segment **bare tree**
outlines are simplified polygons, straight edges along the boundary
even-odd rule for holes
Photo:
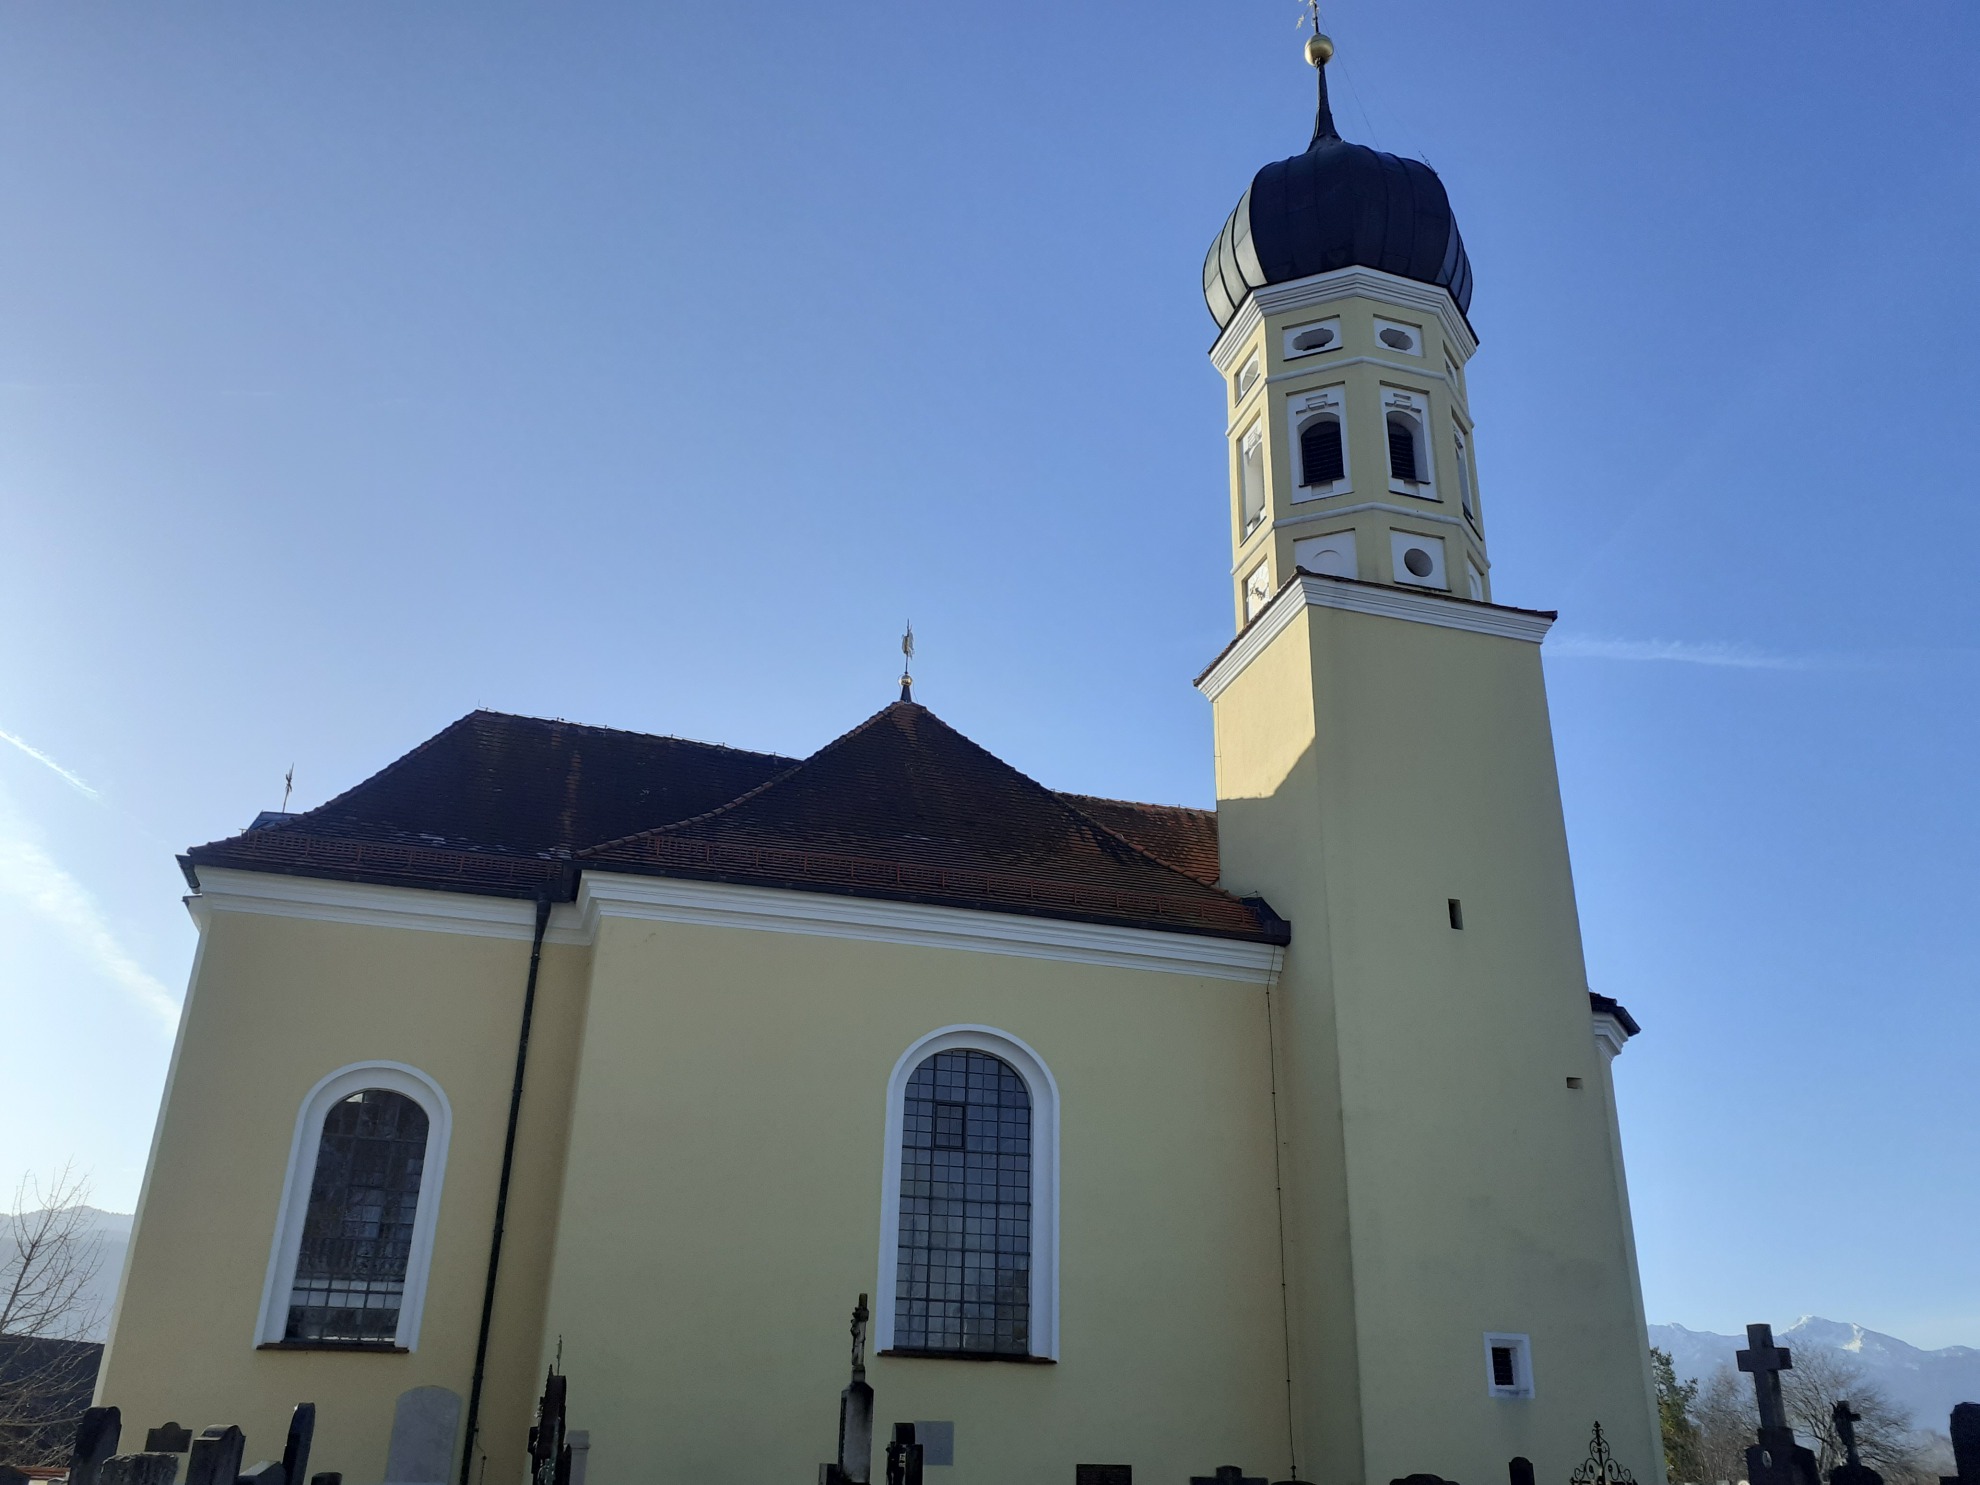
[[[1758,1417],[1749,1383],[1723,1363],[1702,1385],[1690,1408],[1697,1427],[1696,1449],[1704,1483],[1736,1482],[1747,1478],[1745,1448],[1757,1442]]]
[[[62,1446],[92,1387],[102,1347],[84,1340],[101,1318],[89,1292],[102,1261],[100,1239],[92,1229],[88,1181],[66,1166],[44,1186],[33,1176],[24,1177],[17,1187],[11,1213],[0,1220],[5,1235],[0,1237],[0,1464],[35,1465],[49,1463]]]
[[[1783,1392],[1789,1423],[1816,1453],[1822,1475],[1845,1460],[1845,1451],[1833,1413],[1836,1402],[1847,1401],[1858,1418],[1854,1428],[1862,1462],[1883,1474],[1888,1485],[1907,1485],[1927,1477],[1921,1438],[1916,1434],[1914,1420],[1846,1352],[1823,1348],[1797,1348],[1793,1367],[1783,1374]]]

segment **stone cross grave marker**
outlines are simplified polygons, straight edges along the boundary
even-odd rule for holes
[[[1980,1485],[1980,1403],[1961,1402],[1952,1409],[1950,1420],[1950,1434],[1956,1462],[1956,1475],[1942,1478],[1942,1485]]]
[[[851,1379],[842,1391],[836,1462],[819,1466],[820,1485],[871,1485],[874,1391],[865,1379],[864,1357],[870,1313],[867,1294],[861,1293],[851,1317]]]
[[[1839,1400],[1833,1404],[1831,1412],[1837,1435],[1845,1448],[1846,1461],[1830,1471],[1830,1485],[1884,1485],[1879,1472],[1862,1465],[1855,1433],[1855,1424],[1861,1420],[1861,1415],[1853,1410],[1847,1400]]]
[[[916,1429],[914,1423],[894,1423],[892,1430],[892,1439],[886,1450],[886,1485],[923,1485],[923,1448],[916,1438]]]
[[[1793,1367],[1789,1348],[1775,1346],[1770,1325],[1759,1324],[1747,1326],[1748,1348],[1736,1352],[1738,1369],[1753,1376],[1760,1423],[1758,1444],[1746,1449],[1749,1485],[1821,1485],[1813,1453],[1797,1444],[1786,1417],[1780,1373]]]
[[[93,1407],[85,1411],[79,1423],[69,1465],[69,1485],[99,1485],[98,1476],[102,1463],[115,1454],[121,1433],[121,1415],[116,1407]]]

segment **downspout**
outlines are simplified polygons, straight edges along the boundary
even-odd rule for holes
[[[467,1406],[466,1430],[458,1485],[471,1485],[492,1317],[503,1245],[506,1213],[511,1182],[543,943],[552,907],[552,887],[547,884],[537,899],[534,925],[507,1122],[472,1379]]]

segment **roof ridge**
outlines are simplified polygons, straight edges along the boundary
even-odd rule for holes
[[[683,743],[698,747],[756,757],[786,759],[788,755],[688,737],[673,733],[657,733],[576,721],[558,717],[541,717],[525,713],[514,713],[486,708],[477,708],[460,721],[466,721],[476,717],[488,717],[595,733],[603,733],[652,741],[665,741]]]
[[[300,823],[320,814],[374,782],[392,774],[432,748],[444,738],[467,726],[478,716],[501,714],[487,713],[478,708],[458,718],[379,769],[311,809],[299,812],[284,820],[272,823],[263,829],[271,831],[304,833]]]
[[[1101,803],[1127,806],[1142,809],[1185,811],[1196,814],[1213,816],[1217,813],[1214,806],[1195,806],[1176,804],[1166,804],[1093,794],[1075,790],[1053,791],[1062,798],[1085,800]]]
[[[735,809],[790,779],[820,757],[843,745],[873,726],[897,707],[910,706],[926,712],[927,708],[911,703],[896,702],[889,704],[779,773],[721,805],[696,815],[587,847],[577,853],[579,858],[636,840],[659,836],[712,819]]]

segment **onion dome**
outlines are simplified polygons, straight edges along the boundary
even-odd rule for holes
[[[1313,137],[1306,152],[1261,168],[1209,250],[1203,270],[1205,300],[1220,329],[1228,325],[1252,290],[1350,266],[1371,268],[1446,289],[1461,313],[1468,312],[1472,288],[1471,268],[1447,194],[1438,176],[1428,165],[1341,140],[1331,114],[1325,66],[1334,49],[1328,38],[1316,34],[1307,44],[1307,57],[1318,73],[1318,105]]]

